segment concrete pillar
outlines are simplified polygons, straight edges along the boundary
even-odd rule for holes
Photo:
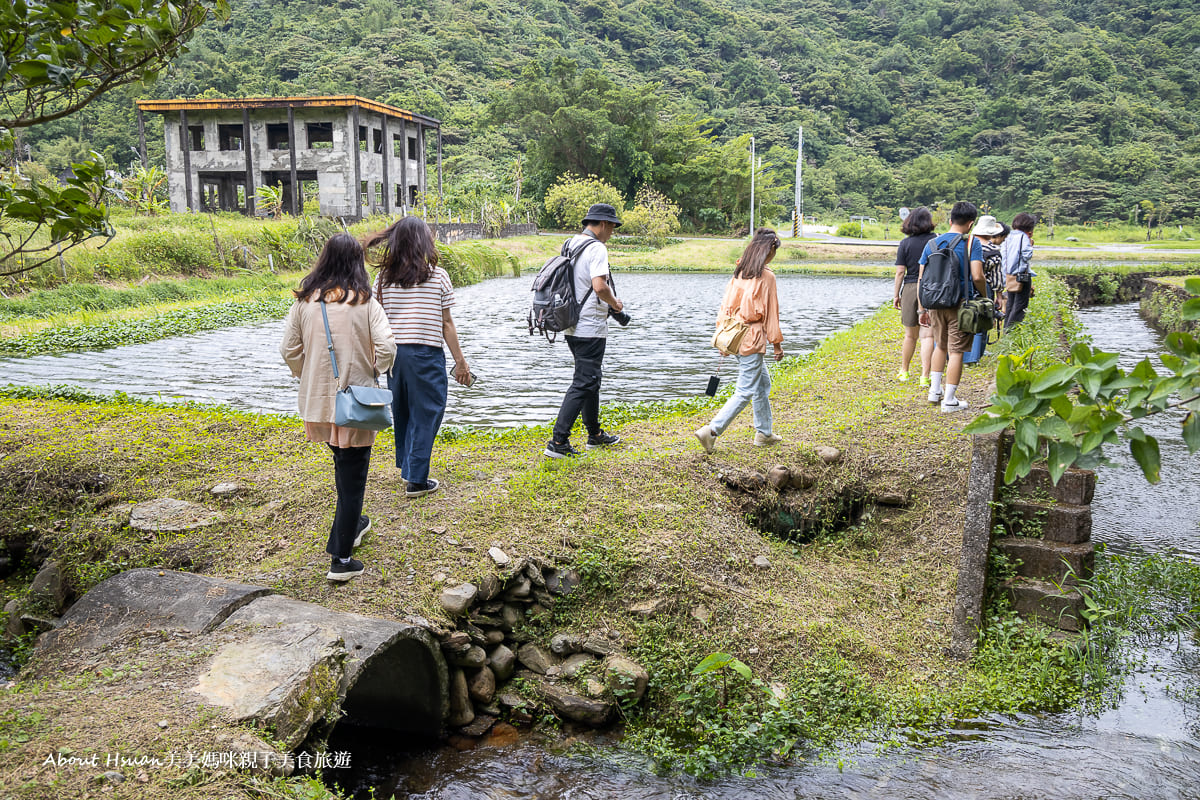
[[[392,148],[389,135],[388,118],[384,114],[381,118],[381,145],[382,173],[382,189],[381,193],[383,204],[383,212],[389,215],[392,202],[391,197],[391,183],[389,179],[389,163],[392,157]]]
[[[300,189],[297,178],[297,162],[294,107],[288,105],[288,127],[289,159],[292,214],[299,216],[303,212]]]
[[[361,169],[361,165],[359,137],[359,118],[358,107],[354,106],[351,111],[351,135],[349,141],[353,149],[354,168],[353,175],[353,190],[349,195],[354,198],[355,203],[353,218],[362,220]]]
[[[190,135],[186,110],[180,110],[180,145],[183,156],[183,165],[185,176],[184,182],[186,202],[186,208],[189,212],[194,210],[193,201],[193,184],[190,153]]]
[[[401,193],[402,202],[400,206],[400,212],[405,213],[409,202],[408,193],[408,185],[407,168],[408,160],[407,137],[407,125],[405,120],[401,118],[399,134],[401,143],[401,164],[400,183],[402,188]]]
[[[255,185],[253,169],[251,129],[248,109],[243,109],[243,148],[245,156],[245,166],[246,174],[245,181],[246,203],[246,212],[248,216],[255,216],[255,201],[254,197]]]
[[[136,110],[138,130],[139,144],[139,153],[140,159],[143,169],[148,168],[148,162],[147,147],[145,131],[145,121],[143,112],[140,107]]]

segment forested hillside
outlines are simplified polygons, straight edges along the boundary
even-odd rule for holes
[[[769,198],[790,208],[798,126],[805,126],[805,210],[881,214],[900,205],[967,197],[1006,210],[1057,206],[1060,217],[1130,219],[1149,203],[1166,222],[1195,218],[1200,210],[1200,24],[1193,0],[869,0],[636,0],[620,3],[609,0],[234,0],[231,18],[203,27],[173,73],[144,89],[113,93],[80,114],[26,134],[34,157],[54,169],[73,152],[91,146],[127,163],[137,138],[131,101],[139,94],[155,97],[355,93],[443,119],[445,136],[449,203],[492,197],[539,197],[561,171],[594,172],[631,196],[650,183],[676,201],[691,224],[719,228],[737,221],[748,195],[748,134],[755,136]]]

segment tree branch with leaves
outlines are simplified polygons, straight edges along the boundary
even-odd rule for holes
[[[1071,350],[1071,362],[1039,370],[1028,369],[1034,352],[1000,358],[996,375],[996,391],[988,408],[964,429],[966,433],[981,434],[1012,429],[1013,445],[1004,480],[1009,483],[1027,475],[1035,462],[1044,460],[1055,483],[1069,467],[1093,468],[1104,463],[1103,446],[1120,443],[1122,432],[1132,455],[1148,481],[1158,483],[1161,463],[1158,440],[1134,423],[1139,419],[1177,409],[1187,410],[1181,424],[1181,436],[1191,454],[1200,449],[1200,342],[1190,333],[1174,332],[1164,339],[1168,352],[1160,355],[1161,373],[1145,358],[1127,373],[1118,366],[1119,355],[1093,349],[1085,344],[1078,344]],[[1200,320],[1200,297],[1185,301],[1180,312],[1183,319]],[[1200,295],[1200,278],[1189,278],[1184,286],[1191,295]]]
[[[228,14],[227,0],[15,0],[0,5],[0,158],[13,153],[12,165],[0,173],[0,232],[6,247],[0,254],[0,275],[11,275],[35,268],[86,240],[114,235],[108,220],[106,197],[113,190],[106,176],[108,166],[98,154],[72,166],[73,176],[60,188],[22,179],[16,159],[13,131],[71,115],[108,90],[134,82],[153,80],[183,49],[188,39],[210,16]]]

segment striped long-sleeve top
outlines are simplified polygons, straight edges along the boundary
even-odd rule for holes
[[[406,289],[397,284],[384,285],[381,289],[379,295],[397,344],[419,344],[440,347],[444,345],[442,311],[451,307],[455,304],[452,282],[445,270],[434,266],[432,276],[425,282]]]

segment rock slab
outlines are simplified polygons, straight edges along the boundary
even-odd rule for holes
[[[150,532],[188,531],[214,525],[225,517],[221,512],[213,511],[196,504],[173,498],[161,498],[135,505],[132,511],[129,525],[135,529]]]

